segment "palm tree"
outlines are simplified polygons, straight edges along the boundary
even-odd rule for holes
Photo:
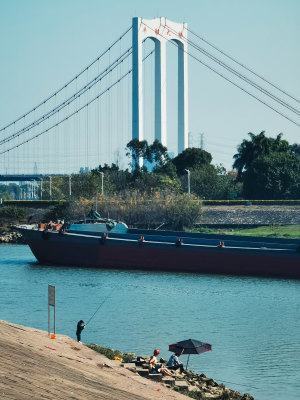
[[[265,136],[265,131],[262,131],[260,134],[256,135],[250,132],[247,134],[250,136],[251,140],[244,139],[237,149],[238,153],[233,156],[234,160],[233,168],[238,171],[238,179],[242,178],[244,172],[248,170],[256,159],[263,156],[267,155],[273,152],[285,152],[289,150],[289,145],[287,141],[281,139],[282,133],[278,134],[276,138],[269,138]]]

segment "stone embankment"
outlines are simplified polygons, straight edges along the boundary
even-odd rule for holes
[[[0,243],[7,243],[23,243],[22,239],[22,235],[18,232],[14,231],[9,231],[11,232],[0,233]]]
[[[274,224],[279,225],[296,225],[300,224],[300,206],[256,206],[252,205],[250,206],[203,206],[203,214],[200,223],[202,225],[238,225],[242,226],[261,225],[270,225]]]
[[[188,396],[198,399],[205,400],[209,400],[213,399],[218,400],[254,400],[254,398],[248,393],[243,394],[229,389],[223,384],[218,384],[214,379],[208,378],[203,374],[200,375],[190,370],[185,370],[184,375],[178,374],[175,378],[167,376],[164,376],[160,373],[149,373],[149,357],[138,357],[138,359],[142,359],[142,361],[138,361],[121,364],[126,368],[142,376],[160,383],[179,392],[184,393]],[[166,367],[166,361],[161,358],[160,361],[163,367]]]

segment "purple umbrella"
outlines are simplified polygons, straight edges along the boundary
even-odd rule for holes
[[[169,351],[180,354],[188,354],[188,358],[186,367],[187,369],[190,354],[200,354],[212,350],[212,345],[207,343],[192,339],[187,339],[189,340],[185,340],[169,345]]]

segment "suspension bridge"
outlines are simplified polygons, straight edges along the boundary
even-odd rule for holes
[[[175,143],[173,151],[175,156],[189,146],[188,137],[188,60],[208,69],[263,105],[299,127],[300,123],[299,99],[281,88],[222,50],[193,30],[185,23],[176,23],[164,18],[148,20],[136,17],[132,21],[131,26],[122,33],[88,65],[46,98],[20,116],[0,128],[0,180],[12,181],[35,180],[55,174],[69,175],[94,168],[100,165],[116,163],[120,168],[127,168],[130,161],[126,156],[126,144],[132,139],[147,140],[150,144],[156,139],[169,148],[170,136]],[[177,76],[176,83],[167,88],[167,63],[171,62],[173,74]],[[166,46],[175,48],[177,59],[167,60]],[[168,115],[167,98],[176,103],[173,115]],[[189,76],[190,85],[196,77]],[[176,130],[169,128],[172,124],[177,126]],[[173,95],[168,97],[169,89]],[[175,109],[177,114],[174,119]]]

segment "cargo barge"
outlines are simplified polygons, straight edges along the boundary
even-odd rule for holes
[[[243,237],[217,237],[213,235],[205,235],[180,232],[125,229],[121,226],[121,231],[114,231],[100,227],[90,226],[95,224],[81,224],[81,226],[71,225],[67,230],[45,230],[32,225],[18,226],[18,231],[22,233],[32,252],[39,262],[49,264],[87,267],[127,269],[143,269],[153,271],[170,271],[202,273],[295,278],[300,278],[300,260],[299,243],[295,240],[258,238],[254,239]]]

